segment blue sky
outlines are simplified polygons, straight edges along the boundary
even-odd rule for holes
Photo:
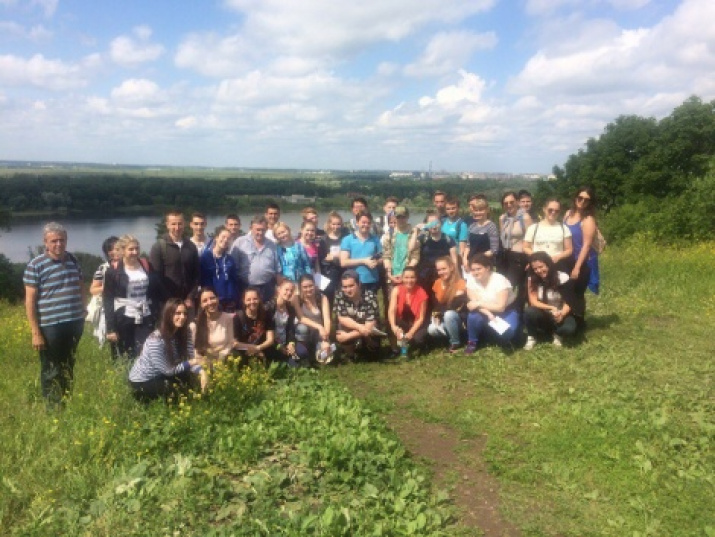
[[[663,117],[692,94],[715,99],[715,3],[711,0],[362,0],[353,4],[336,0],[276,0],[170,1],[0,0],[0,159],[82,161],[126,164],[361,169],[426,169],[432,161],[434,170],[548,173],[620,114]]]

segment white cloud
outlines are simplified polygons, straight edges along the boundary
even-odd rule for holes
[[[143,63],[154,61],[161,57],[165,50],[161,44],[151,43],[149,40],[152,34],[152,30],[147,26],[138,26],[133,29],[134,37],[126,36],[121,36],[114,39],[110,45],[110,56],[113,61],[118,64],[125,67],[135,67]]]
[[[630,11],[639,9],[649,4],[652,0],[527,0],[526,5],[526,12],[531,15],[547,15],[566,8],[579,8],[584,9],[596,7],[606,4],[620,11]]]
[[[65,90],[83,87],[87,84],[87,77],[90,71],[98,65],[98,59],[96,55],[87,56],[79,63],[69,63],[58,60],[47,59],[41,54],[36,54],[28,59],[12,55],[0,55],[0,79],[5,85],[18,86],[34,86],[51,90]]]
[[[181,129],[190,129],[196,126],[198,122],[197,118],[193,116],[187,116],[179,119],[175,121],[175,126]]]
[[[331,0],[306,0],[299,2],[286,2],[282,0],[227,0],[225,5],[243,15],[243,25],[231,35],[222,36],[215,33],[191,34],[179,45],[175,60],[176,66],[192,69],[207,76],[226,77],[241,75],[251,69],[256,60],[288,55],[292,58],[324,67],[334,65],[354,56],[371,44],[387,42],[399,42],[428,25],[440,23],[455,24],[470,16],[488,10],[496,0],[393,0],[388,2],[381,0],[364,0],[359,3],[335,2]]]
[[[415,103],[401,103],[396,107],[381,114],[376,122],[379,127],[387,129],[411,129],[429,127],[445,127],[445,135],[450,138],[463,134],[460,129],[471,125],[482,124],[496,114],[496,108],[483,101],[483,94],[486,84],[478,75],[461,70],[456,84],[446,86],[438,90],[434,96],[424,96]]]
[[[404,69],[404,73],[409,76],[421,77],[430,76],[438,76],[453,72],[460,68],[464,68],[470,57],[475,51],[493,48],[497,42],[497,38],[495,32],[477,33],[466,31],[455,31],[453,32],[441,32],[432,37],[423,54],[416,62],[408,65]]]
[[[159,87],[155,82],[145,79],[126,79],[122,84],[111,91],[111,97],[115,100],[127,103],[150,103],[163,101],[164,97]]]
[[[27,39],[31,41],[40,41],[47,40],[52,37],[53,33],[41,24],[30,27],[26,27],[14,21],[0,21],[0,35],[18,37],[23,39]]]
[[[60,0],[31,0],[30,4],[39,7],[43,12],[45,17],[50,18],[55,14],[59,1]]]

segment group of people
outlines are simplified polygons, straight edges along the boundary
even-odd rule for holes
[[[586,186],[575,194],[572,205],[560,221],[561,205],[558,199],[547,199],[539,219],[532,212],[529,192],[506,192],[501,198],[502,214],[495,223],[490,218],[491,207],[483,194],[468,198],[469,217],[461,215],[459,199],[435,191],[433,205],[417,225],[409,223],[409,210],[393,197],[386,198],[382,214],[374,218],[364,197],[351,200],[352,217],[346,221],[335,211],[329,213],[321,230],[316,209],[304,208],[299,232],[281,221],[279,205],[270,204],[251,220],[248,233],[242,233],[240,217],[231,213],[212,235],[206,233],[207,222],[204,214],[192,213],[189,223],[191,234],[185,234],[185,216],[178,210],[165,214],[166,233],[152,245],[147,260],[140,256],[141,246],[134,236],[111,237],[102,244],[107,260],[95,273],[90,292],[101,305],[101,333],[111,345],[113,356],[133,359],[128,381],[139,399],[162,398],[198,380],[206,389],[212,364],[231,355],[255,357],[266,363],[282,361],[294,367],[330,363],[338,350],[343,360],[351,360],[362,354],[375,355],[386,337],[395,356],[423,348],[429,340],[448,346],[449,352],[473,353],[486,341],[532,349],[540,338],[557,345],[583,327],[586,288],[598,293],[599,277],[596,246],[595,192]],[[33,335],[33,346],[40,351],[42,391],[48,400],[59,401],[70,387],[76,346],[82,333],[85,307],[81,270],[75,257],[66,250],[67,234],[60,224],[50,223],[44,228],[45,253],[32,260],[25,270],[26,308]],[[377,297],[382,294],[382,312]]]

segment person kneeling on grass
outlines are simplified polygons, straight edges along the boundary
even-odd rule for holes
[[[357,272],[351,269],[344,272],[341,279],[341,289],[336,293],[334,307],[338,322],[338,328],[336,334],[336,339],[340,345],[344,356],[349,359],[354,359],[356,351],[360,349],[374,356],[379,350],[380,342],[375,333],[379,319],[378,303],[375,293],[369,289],[362,289]]]
[[[211,371],[214,363],[225,360],[232,350],[234,342],[233,323],[233,315],[219,311],[219,299],[213,288],[205,287],[200,291],[199,298],[200,311],[197,316],[196,321],[190,324],[190,328],[196,356],[205,358],[206,362],[201,375],[202,391],[206,391],[208,387],[208,372]]]
[[[517,331],[519,323],[519,316],[518,311],[514,304],[516,297],[511,284],[505,276],[494,271],[492,267],[492,259],[483,253],[473,255],[469,262],[470,273],[467,278],[467,288],[468,300],[467,307],[469,311],[467,322],[468,343],[465,349],[466,354],[474,353],[481,339],[486,338],[503,345],[510,343]]]
[[[427,325],[426,320],[427,316],[428,296],[425,290],[417,284],[417,271],[415,267],[404,267],[401,276],[401,283],[393,288],[391,292],[388,314],[388,318],[392,332],[395,336],[398,344],[403,345],[408,345],[414,349],[424,345],[427,332]],[[400,352],[393,348],[393,353]]]
[[[233,320],[234,348],[242,357],[254,357],[260,359],[264,365],[269,365],[265,353],[274,345],[274,337],[275,325],[272,312],[267,310],[262,301],[260,288],[249,286],[244,292],[242,301],[244,307],[236,313]]]
[[[307,347],[302,343],[296,343],[296,333],[295,328],[297,321],[297,314],[292,300],[295,290],[295,283],[285,278],[277,288],[275,298],[267,304],[266,309],[272,312],[275,330],[275,346],[267,349],[266,355],[271,362],[286,362],[291,367],[304,367],[309,365]]]
[[[170,299],[165,305],[161,316],[159,328],[149,335],[139,356],[134,363],[129,374],[129,381],[136,398],[143,401],[147,401],[161,397],[165,398],[188,391],[194,382],[193,373],[199,374],[205,359],[194,356],[194,349],[187,324],[188,316],[187,307],[181,299]]]
[[[568,274],[558,271],[551,257],[545,252],[535,252],[530,257],[530,265],[528,285],[529,306],[524,309],[524,322],[528,336],[524,349],[531,350],[535,346],[537,337],[542,336],[553,338],[553,346],[562,347],[562,338],[575,334],[578,324],[575,316],[584,315],[575,309],[576,299],[574,281],[569,278]]]
[[[465,281],[461,278],[461,273],[451,256],[439,257],[435,263],[436,270],[438,277],[432,288],[434,296],[432,320],[428,328],[429,335],[434,338],[447,338],[449,342],[449,353],[456,353],[461,344],[466,318],[466,307],[467,298]]]

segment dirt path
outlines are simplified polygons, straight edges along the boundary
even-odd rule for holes
[[[487,537],[516,537],[520,535],[519,530],[501,517],[499,510],[498,483],[488,472],[482,455],[486,442],[486,437],[470,440],[460,440],[457,432],[443,425],[423,422],[400,409],[386,416],[387,422],[399,436],[412,454],[426,460],[434,470],[434,485],[438,488],[448,488],[455,503],[461,513],[460,526],[478,529]]]

